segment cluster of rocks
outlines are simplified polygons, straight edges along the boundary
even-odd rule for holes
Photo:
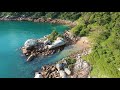
[[[63,62],[57,62],[57,63],[52,65],[48,65],[42,66],[41,70],[40,71],[35,73],[35,77],[33,78],[68,78],[71,74],[71,72],[67,65],[67,62],[65,61],[61,61]],[[38,75],[39,75],[39,76],[38,77]]]
[[[76,23],[71,21],[59,19],[55,19],[47,18],[48,19],[43,18],[40,18],[32,20],[35,22],[47,22],[52,23],[63,24],[68,25],[72,27],[76,26]]]
[[[22,52],[26,57],[27,55],[27,61],[31,61],[32,60],[36,57],[45,56],[51,55],[57,52],[59,52],[63,50],[65,46],[72,45],[70,44],[75,44],[79,39],[77,37],[73,37],[69,31],[65,31],[64,35],[63,33],[63,38],[59,37],[57,37],[57,38],[53,43],[48,40],[48,37],[49,35],[44,36],[44,38],[36,39],[29,39],[25,42],[23,47],[21,48]]]
[[[74,36],[70,31],[66,30],[63,34],[63,36],[68,46],[69,45],[76,44],[76,43],[80,38],[81,37]]]
[[[25,17],[27,18],[23,17],[10,18],[8,17],[2,17],[4,18],[0,18],[0,20],[9,21],[7,20],[16,21],[26,21],[39,22],[44,22],[55,23],[60,24],[67,25],[71,27],[72,27],[76,26],[76,22],[74,22],[66,20],[58,19],[44,18],[37,18]]]
[[[48,37],[44,37],[44,40],[43,38],[41,39],[33,40],[35,39],[28,39],[25,43],[23,47],[21,49],[23,54],[27,57],[27,61],[31,61],[32,60],[36,57],[38,57],[43,56],[41,57],[51,55],[57,52],[59,52],[63,50],[65,46],[66,45],[62,45],[51,49],[47,47],[49,46],[48,45],[52,44],[50,41],[48,42],[47,43],[45,38],[46,38]]]
[[[82,55],[85,55],[83,56],[87,55],[91,53],[91,49],[84,49]]]
[[[80,54],[75,54],[75,57],[71,57],[77,60],[76,61],[72,68],[70,68],[66,60],[66,58],[67,58],[69,57],[64,58],[55,64],[49,65],[47,65],[43,66],[39,72],[36,72],[37,74],[36,73],[34,78],[89,78],[89,73],[90,75],[91,68],[90,64],[86,61],[82,59]]]
[[[78,54],[76,58],[76,62],[74,66],[74,77],[77,78],[88,78],[91,70],[91,67],[89,63],[81,58],[80,54]]]

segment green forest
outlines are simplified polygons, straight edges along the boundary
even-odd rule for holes
[[[88,56],[82,57],[90,63],[93,67],[92,66],[91,76],[102,78],[115,78],[120,77],[120,39],[120,12],[1,12],[0,15],[0,17],[8,17],[12,18],[19,17],[28,17],[37,18],[41,17],[46,18],[56,18],[68,20],[75,21],[77,22],[77,24],[73,29],[72,27],[71,31],[74,35],[82,37],[83,36],[88,36],[92,43],[92,51]]]
[[[74,21],[78,19],[81,15],[81,13],[79,12],[0,12],[0,18],[3,17],[11,18],[24,17],[38,18],[42,18],[40,17],[45,18],[50,18],[55,19],[53,18],[68,20]]]
[[[118,12],[86,12],[82,14],[77,21],[78,23],[78,25],[71,30],[75,35],[80,36],[88,36],[90,39],[92,43],[92,53],[85,57],[82,57],[86,60],[89,61],[92,66],[93,66],[91,74],[91,76],[106,78],[113,78],[120,77],[120,70],[119,72],[120,66],[120,13]]]

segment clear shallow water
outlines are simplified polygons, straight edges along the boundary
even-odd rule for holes
[[[27,39],[34,38],[39,38],[43,37],[43,36],[51,33],[54,27],[55,28],[56,28],[58,32],[62,33],[65,30],[69,28],[66,26],[54,24],[44,23],[25,22],[11,21],[0,21],[0,78],[32,78],[34,77],[34,73],[37,69],[38,71],[42,65],[46,64],[53,63],[68,55],[69,54],[68,52],[70,51],[66,50],[65,50],[60,53],[58,53],[52,56],[40,59],[39,57],[31,62],[26,62],[26,58],[20,55],[23,55],[19,49],[24,43]]]

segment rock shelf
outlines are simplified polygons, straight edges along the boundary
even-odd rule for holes
[[[69,58],[69,56],[65,58],[64,58],[58,62],[55,63],[51,65],[46,65],[42,66],[42,68],[37,72],[36,73],[34,78],[87,78],[91,77],[89,76],[91,69],[91,65],[89,63],[82,59],[80,54],[73,54],[76,56],[72,57],[70,54],[70,57],[74,58],[76,61],[71,68],[69,66],[66,60],[66,58]],[[38,73],[39,75],[40,73],[41,77],[36,77]]]

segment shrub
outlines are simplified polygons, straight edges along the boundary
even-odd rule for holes
[[[76,61],[76,59],[71,58],[67,58],[66,60],[69,66],[70,65],[71,65],[75,63]]]
[[[48,38],[52,43],[55,39],[56,41],[56,39],[58,36],[59,35],[57,31],[55,30],[51,31],[53,32],[48,36]]]

